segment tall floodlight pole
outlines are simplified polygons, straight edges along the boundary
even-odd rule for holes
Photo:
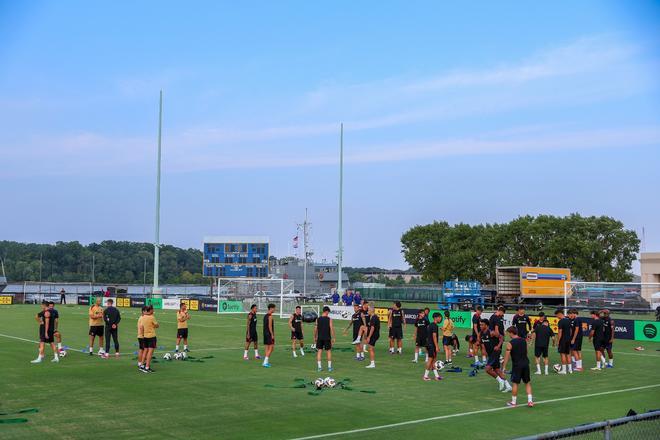
[[[340,126],[340,150],[339,173],[339,216],[338,239],[339,243],[338,256],[338,276],[337,293],[341,295],[342,291],[342,280],[343,246],[343,195],[343,122]]]
[[[306,297],[307,277],[308,255],[308,242],[307,238],[308,230],[308,211],[306,207],[305,212],[305,219],[303,225],[303,236],[304,244],[303,242],[304,254],[303,289],[303,296]]]
[[[155,296],[160,296],[159,279],[159,251],[160,243],[159,239],[160,219],[160,197],[161,175],[161,144],[162,122],[163,93],[161,89],[160,93],[159,108],[158,135],[157,173],[156,198],[155,231],[154,254],[154,272],[152,294]]]

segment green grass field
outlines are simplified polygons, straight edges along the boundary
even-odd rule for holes
[[[563,377],[555,374],[532,377],[536,407],[504,408],[509,396],[498,392],[495,381],[482,372],[471,379],[464,346],[456,359],[464,373],[446,373],[442,382],[422,382],[423,364],[412,364],[412,329],[409,325],[402,357],[387,355],[387,338],[382,338],[377,347],[377,368],[371,371],[352,359],[349,337],[338,334],[332,377],[340,380],[350,377],[353,390],[331,389],[309,396],[310,389],[289,388],[297,377],[309,381],[329,373],[317,373],[313,353],[293,360],[289,347],[289,334],[284,321],[277,321],[277,343],[270,370],[262,368],[260,362],[242,360],[245,316],[193,312],[190,327],[191,356],[199,358],[213,355],[202,362],[162,361],[155,364],[156,374],[149,375],[138,373],[134,359],[137,309],[122,309],[120,340],[123,345],[123,357],[104,360],[78,352],[87,342],[87,308],[76,306],[60,306],[60,329],[70,353],[60,364],[51,364],[49,347],[46,362],[34,366],[28,362],[36,356],[38,331],[33,317],[39,307],[33,305],[0,306],[0,413],[38,407],[38,413],[26,414],[27,424],[0,424],[0,439],[35,438],[182,438],[186,437],[231,439],[248,438],[289,439],[335,433],[341,438],[379,439],[391,435],[427,436],[442,435],[457,438],[507,438],[537,433],[625,415],[631,407],[639,412],[660,407],[660,345],[646,344],[644,352],[634,352],[635,341],[615,342],[616,367],[602,372],[587,371]],[[162,324],[158,335],[159,345],[173,349],[176,326],[174,312],[158,311],[156,316]],[[593,366],[593,356],[585,340],[585,367]],[[311,341],[312,326],[305,328]],[[338,328],[347,322],[335,321]],[[558,360],[554,352],[550,361]],[[373,428],[358,432],[345,432]]]

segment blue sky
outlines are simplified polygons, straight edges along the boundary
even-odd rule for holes
[[[313,225],[313,245],[317,258],[333,259],[337,248],[338,158],[339,122],[345,125],[345,263],[406,268],[400,253],[400,236],[408,227],[437,220],[474,223],[507,221],[525,213],[612,215],[646,236],[646,250],[660,250],[660,33],[660,6],[655,2],[477,2],[444,6],[438,2],[266,2],[238,5],[233,2],[0,2],[0,194],[4,215],[0,216],[0,239],[36,242],[123,240],[152,241],[153,231],[158,90],[165,90],[161,241],[185,247],[200,247],[203,235],[224,234],[270,235],[273,254],[284,255],[307,206]]]

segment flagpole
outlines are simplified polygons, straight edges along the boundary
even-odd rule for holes
[[[303,297],[306,297],[307,277],[308,255],[307,231],[308,217],[308,210],[309,209],[305,208],[305,219],[303,225],[303,236],[304,244],[303,242],[304,257],[303,290]]]
[[[161,176],[161,144],[162,122],[162,115],[163,93],[161,89],[160,93],[159,108],[158,137],[157,173],[156,200],[155,231],[154,254],[154,272],[153,281],[152,296],[159,297],[161,292],[159,285],[159,253],[160,241],[159,237],[160,227],[160,198]]]
[[[338,279],[337,292],[340,296],[342,293],[342,279],[343,247],[342,243],[343,239],[343,167],[343,123],[340,124],[340,153],[339,176],[339,218],[338,239],[339,243],[338,258]]]

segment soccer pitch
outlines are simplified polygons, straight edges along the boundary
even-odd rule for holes
[[[246,315],[218,315],[206,312],[191,312],[190,337],[191,361],[162,361],[163,352],[173,349],[176,335],[175,311],[155,311],[161,326],[158,332],[159,362],[153,365],[156,374],[139,374],[135,362],[137,309],[121,309],[120,341],[123,357],[105,360],[79,352],[88,343],[87,307],[58,305],[63,344],[70,347],[67,357],[58,364],[52,364],[50,347],[46,349],[46,362],[36,365],[28,363],[37,355],[38,326],[34,318],[39,306],[16,305],[0,307],[0,412],[7,413],[34,407],[39,412],[20,415],[7,415],[0,418],[25,417],[28,423],[0,424],[0,439],[34,438],[218,438],[227,439],[260,438],[289,439],[310,437],[380,439],[384,436],[450,436],[454,438],[509,438],[574,426],[578,424],[624,416],[630,408],[638,412],[660,408],[660,344],[645,343],[645,352],[633,351],[638,341],[615,341],[615,368],[599,372],[587,371],[594,364],[592,346],[584,339],[584,372],[566,376],[531,376],[536,407],[505,408],[509,395],[498,391],[496,382],[482,371],[475,377],[468,377],[470,359],[465,358],[467,346],[463,343],[454,363],[464,369],[462,373],[443,373],[444,381],[422,382],[423,364],[413,364],[412,326],[407,326],[403,356],[387,354],[387,338],[382,336],[377,345],[376,370],[364,369],[366,363],[353,360],[349,338],[340,332],[348,321],[335,321],[337,341],[333,362],[334,372],[317,373],[314,353],[309,352],[305,357],[292,358],[286,321],[276,319],[276,349],[271,358],[272,369],[264,369],[258,360],[242,360]],[[330,389],[311,396],[312,388],[293,388],[299,378],[307,382],[329,375],[340,381],[349,377],[352,390]],[[305,324],[306,344],[312,343],[313,326]],[[553,350],[550,363],[556,363],[559,357]],[[524,387],[518,401],[525,402]]]

